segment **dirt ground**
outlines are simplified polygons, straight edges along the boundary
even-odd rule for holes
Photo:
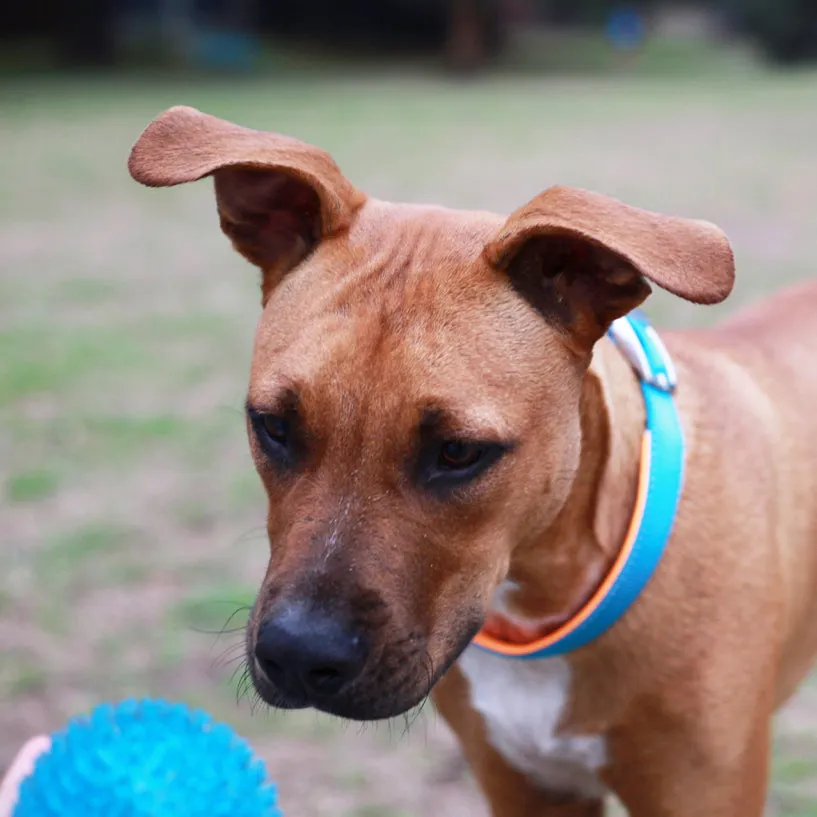
[[[0,519],[0,770],[23,737],[59,727],[67,717],[102,700],[143,693],[187,700],[234,724],[267,760],[287,816],[426,817],[486,814],[443,727],[431,712],[404,734],[402,722],[361,730],[315,714],[275,715],[238,701],[242,605],[250,602],[264,566],[263,499],[247,452],[242,415],[252,334],[258,313],[258,278],[219,235],[209,184],[153,192],[132,184],[124,170],[128,149],[142,127],[165,106],[184,102],[250,126],[293,134],[329,149],[354,183],[380,197],[509,211],[554,182],[594,188],[643,206],[713,220],[728,230],[736,249],[740,284],[724,307],[697,309],[660,295],[648,307],[659,322],[700,326],[752,299],[817,271],[817,74],[774,76],[751,72],[701,79],[630,77],[591,79],[500,77],[462,85],[416,76],[211,81],[16,81],[0,90]],[[817,687],[808,683],[778,719],[770,815],[817,815]]]

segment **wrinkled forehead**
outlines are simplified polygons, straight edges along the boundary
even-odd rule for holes
[[[509,388],[536,375],[537,364],[529,355],[530,341],[546,346],[554,340],[539,317],[515,294],[503,275],[481,259],[482,248],[502,221],[498,217],[432,208],[386,205],[374,201],[346,237],[328,241],[278,288],[268,303],[258,328],[249,397],[255,405],[274,407],[283,392],[295,393],[305,401],[321,402],[324,412],[390,412],[413,406],[415,411],[444,410],[477,427],[502,425]]]
[[[433,308],[437,312],[444,307],[446,299],[462,299],[470,290],[484,289],[492,275],[495,282],[499,279],[482,258],[483,249],[502,224],[501,217],[486,213],[450,210],[440,207],[398,204],[368,200],[347,232],[320,242],[313,254],[283,280],[270,300],[261,322],[261,335],[283,334],[304,318],[336,312],[376,310],[392,319],[412,316],[408,310],[424,307],[423,313]]]

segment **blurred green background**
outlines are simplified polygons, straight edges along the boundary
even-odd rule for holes
[[[189,104],[248,126],[284,132],[327,148],[356,185],[379,197],[508,212],[554,182],[589,187],[655,210],[710,219],[726,229],[736,248],[739,282],[733,298],[718,308],[694,308],[659,294],[648,308],[665,325],[703,325],[792,281],[814,275],[817,236],[817,11],[813,2],[616,5],[608,2],[353,2],[185,3],[90,0],[69,4],[11,3],[0,47],[0,770],[25,736],[59,727],[65,718],[101,700],[146,693],[187,700],[238,726],[268,761],[288,815],[382,817],[485,814],[442,723],[429,712],[405,734],[402,722],[361,729],[312,714],[276,715],[253,706],[240,682],[241,626],[265,565],[264,500],[247,452],[242,410],[259,299],[257,273],[232,252],[218,230],[210,184],[151,192],[131,182],[124,167],[131,143],[151,118],[172,104]],[[809,683],[778,719],[769,815],[817,815],[817,686]]]

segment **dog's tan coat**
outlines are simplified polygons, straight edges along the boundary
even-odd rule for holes
[[[648,213],[584,191],[553,187],[506,219],[500,216],[377,202],[353,188],[325,152],[284,137],[246,130],[185,107],[168,110],[144,132],[131,155],[130,172],[141,182],[161,187],[214,175],[222,226],[238,250],[262,269],[264,310],[256,339],[249,395],[251,404],[273,412],[284,389],[296,389],[315,447],[304,474],[283,480],[272,471],[254,439],[251,445],[269,496],[270,565],[249,631],[281,594],[330,594],[369,628],[378,657],[342,703],[357,716],[388,714],[417,702],[459,649],[473,610],[484,619],[500,581],[514,582],[504,602],[515,617],[535,628],[556,626],[579,607],[603,576],[621,543],[633,505],[644,416],[637,379],[602,334],[611,320],[637,305],[649,293],[648,280],[694,302],[723,300],[733,285],[732,256],[724,236],[709,224]],[[557,730],[562,736],[596,736],[604,740],[604,761],[597,774],[636,817],[759,817],[764,809],[771,712],[795,690],[817,651],[817,320],[817,287],[809,283],[770,300],[707,332],[668,332],[663,336],[679,371],[678,403],[687,443],[686,481],[674,533],[655,578],[625,617],[594,644],[569,656],[569,698]],[[434,701],[455,731],[496,817],[576,817],[602,814],[601,796],[583,785],[549,785],[547,775],[521,772],[493,746],[462,671],[456,665],[435,684]],[[401,472],[425,404],[443,405],[452,433],[514,438],[515,448],[451,505],[429,499]]]

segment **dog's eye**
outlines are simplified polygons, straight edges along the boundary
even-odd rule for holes
[[[261,424],[265,435],[269,441],[279,446],[286,447],[288,443],[290,434],[289,423],[285,418],[270,414],[260,415]]]
[[[483,445],[454,440],[443,442],[440,448],[437,466],[440,470],[458,471],[473,467],[484,455],[487,449]]]
[[[418,479],[425,488],[442,497],[476,480],[515,446],[511,443],[506,443],[445,439],[436,441],[432,439],[428,441],[421,451],[418,463]]]
[[[292,423],[288,417],[270,413],[262,413],[249,409],[249,415],[255,435],[263,451],[269,458],[280,466],[289,467],[293,465],[293,457],[295,456]]]

